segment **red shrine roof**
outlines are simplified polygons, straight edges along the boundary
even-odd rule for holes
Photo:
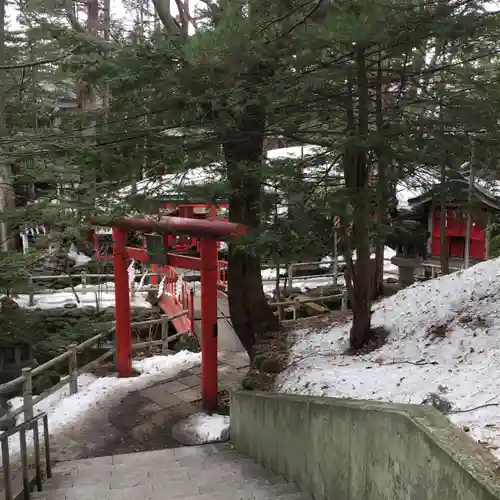
[[[449,180],[446,184],[447,198],[459,203],[467,200],[469,189],[469,183],[467,179],[463,178]],[[409,205],[413,209],[429,204],[436,200],[439,201],[441,190],[441,184],[437,184],[427,191],[418,196],[408,200]],[[475,199],[484,205],[495,210],[500,210],[500,200],[487,190],[477,185],[474,185],[472,194]]]

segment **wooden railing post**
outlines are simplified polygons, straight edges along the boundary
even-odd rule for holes
[[[344,289],[342,292],[341,306],[341,310],[345,312],[348,308],[348,293],[347,289]]]
[[[30,367],[26,367],[22,369],[23,382],[22,389],[23,397],[24,419],[25,421],[29,420],[33,418],[33,391],[32,372]]]
[[[29,282],[29,306],[31,306],[31,307],[35,305],[34,294],[34,281],[32,276],[29,276],[28,280]]]
[[[87,285],[87,271],[83,270],[82,272],[81,270],[81,280],[82,288],[84,291]]]
[[[166,355],[166,354],[168,350],[168,321],[163,321],[161,324],[161,340],[162,338],[161,353],[162,355]]]
[[[189,298],[189,304],[188,308],[189,312],[189,318],[191,330],[191,334],[195,334],[195,317],[194,298],[195,292],[194,287],[190,289]]]
[[[77,371],[78,367],[77,366],[77,344],[69,344],[68,349],[70,355],[68,359],[69,369],[69,388],[70,394],[74,394],[78,392]]]

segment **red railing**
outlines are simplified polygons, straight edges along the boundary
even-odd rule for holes
[[[184,310],[186,309],[190,312],[188,317],[191,327],[191,333],[194,333],[194,292],[183,279],[180,291],[176,289],[179,276],[175,269],[169,266],[161,266],[159,275],[160,279],[160,284],[155,276],[150,282],[155,285],[163,285],[165,292],[175,297]],[[112,258],[112,252],[108,252],[107,246],[101,245],[100,249],[96,232],[94,234],[94,244],[97,251],[94,258],[98,260],[103,260]],[[228,265],[226,261],[218,261],[218,283],[227,290],[227,271]],[[187,245],[186,248],[182,248],[181,251],[186,251],[190,248]],[[155,270],[157,266],[153,265],[153,273],[156,274]],[[177,250],[183,245],[175,245]],[[140,247],[145,249],[145,242]]]
[[[219,284],[223,285],[227,290],[227,275],[228,263],[225,261],[218,261],[218,270]]]
[[[188,310],[188,318],[190,325],[190,333],[194,335],[194,315],[195,311],[194,302],[194,292],[184,280],[181,280],[181,286],[179,291],[177,284],[179,280],[179,276],[177,272],[173,267],[167,266],[162,266],[161,273],[162,278],[160,283],[160,287],[163,281],[164,292],[168,293],[176,298],[183,310]]]
[[[191,328],[191,333],[194,333],[194,315],[195,311],[194,300],[194,289],[190,287],[186,281],[182,280],[180,289],[178,289],[177,285],[179,278],[177,271],[173,268],[169,266],[163,266],[161,272],[165,292],[175,296],[183,310],[188,310],[188,317]],[[226,261],[218,261],[218,273],[219,279],[218,283],[224,287],[227,291],[227,273],[228,265]]]

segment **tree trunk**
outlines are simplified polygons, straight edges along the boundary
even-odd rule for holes
[[[229,217],[231,222],[243,224],[251,231],[260,227],[261,172],[265,118],[265,112],[259,105],[247,107],[239,121],[237,128],[238,134],[223,144],[231,193],[229,197]],[[279,321],[269,306],[263,291],[259,253],[254,250],[250,251],[235,245],[230,245],[228,259],[228,293],[230,313],[233,326],[246,351],[253,357],[255,344],[262,334],[279,328]]]
[[[0,151],[0,211],[7,215],[5,219],[0,222],[0,248],[4,251],[9,251],[13,243],[10,224],[8,220],[8,214],[9,210],[15,208],[15,202],[14,181],[11,163],[5,154],[5,150]],[[0,65],[5,65],[6,61],[6,0],[0,0]],[[0,138],[5,139],[7,135],[5,108],[6,95],[5,88],[5,71],[0,69]]]
[[[386,223],[386,216],[388,208],[388,181],[387,177],[388,169],[388,164],[384,150],[385,146],[383,137],[384,133],[383,104],[382,63],[382,55],[380,54],[377,71],[375,95],[376,105],[376,124],[378,137],[377,138],[377,161],[378,165],[377,178],[377,215],[378,229],[375,238],[375,263],[374,280],[373,299],[383,295],[384,245],[385,247],[385,237],[383,233],[383,228]]]
[[[353,322],[350,333],[350,346],[354,349],[358,349],[364,346],[368,342],[371,337],[371,299],[373,294],[374,274],[375,269],[370,258],[369,217],[369,204],[368,199],[369,189],[365,186],[360,186],[358,193],[358,200],[354,207],[353,239],[356,250],[356,259],[352,281],[353,283],[351,300],[353,315]]]
[[[369,169],[367,150],[369,107],[369,86],[366,67],[365,53],[363,48],[358,48],[356,55],[356,72],[358,100],[358,125],[356,133],[357,139],[356,149],[347,154],[348,161],[347,168],[345,172],[351,199],[353,215],[352,244],[356,251],[356,262],[354,266],[351,259],[350,271],[352,283],[349,291],[353,313],[353,322],[350,333],[350,346],[354,349],[358,349],[364,346],[371,337],[371,298],[373,291],[373,274],[374,270],[370,257],[370,233],[369,229],[370,211],[370,202]],[[347,110],[348,120],[353,125],[352,109],[354,108],[354,96],[350,94],[351,110]],[[351,125],[351,130],[355,129]]]
[[[444,275],[449,274],[449,253],[447,237],[447,226],[446,222],[447,216],[447,210],[446,206],[447,202],[446,181],[446,162],[443,162],[441,170],[440,202],[440,254],[441,274]]]

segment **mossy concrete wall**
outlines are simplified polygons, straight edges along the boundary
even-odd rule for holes
[[[500,499],[500,480],[499,465],[490,454],[449,422],[446,417],[432,408],[409,405],[397,405],[366,401],[359,401],[246,392],[232,394],[231,413],[231,440],[236,449],[297,484],[304,493],[312,494],[315,500],[487,500]]]

